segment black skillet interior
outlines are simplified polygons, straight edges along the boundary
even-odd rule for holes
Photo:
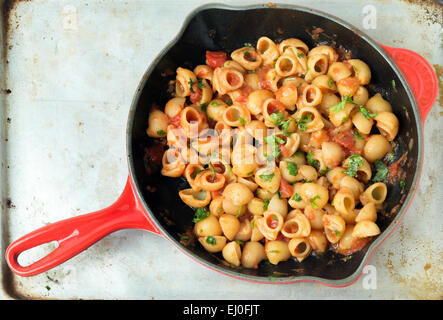
[[[398,179],[392,184],[388,184],[388,197],[386,203],[385,214],[381,214],[378,223],[382,231],[386,230],[398,213],[402,203],[410,190],[417,167],[418,147],[418,137],[416,121],[408,95],[389,63],[379,54],[375,48],[355,32],[337,22],[306,9],[272,8],[261,7],[252,9],[237,10],[214,8],[205,8],[199,11],[192,17],[178,41],[167,51],[162,53],[153,64],[141,90],[133,115],[134,119],[131,135],[132,160],[134,171],[133,177],[140,188],[143,198],[163,232],[172,239],[179,240],[179,235],[192,227],[193,210],[184,204],[178,196],[178,191],[188,186],[183,179],[174,179],[161,176],[156,168],[151,168],[151,174],[147,173],[144,160],[145,150],[155,142],[146,135],[148,112],[153,105],[163,106],[171,97],[167,91],[169,81],[175,78],[175,74],[164,77],[162,73],[169,69],[175,71],[178,66],[192,67],[205,63],[205,50],[230,52],[246,43],[255,44],[259,36],[267,36],[277,42],[292,37],[301,39],[311,48],[319,44],[340,45],[351,52],[353,57],[361,59],[370,65],[372,73],[371,85],[367,87],[371,95],[380,92],[392,105],[395,113],[400,121],[400,128],[395,149],[395,161],[407,151],[406,162],[408,174],[403,171],[404,187],[399,186]],[[274,266],[265,262],[261,263],[258,269],[234,268],[225,265],[222,261],[221,255],[208,253],[198,244],[182,248],[203,263],[208,262],[211,267],[247,279],[259,277],[266,281],[269,277],[286,277],[311,276],[329,280],[345,279],[353,274],[359,267],[371,243],[367,244],[361,251],[354,253],[349,260],[329,250],[321,256],[312,256],[300,263],[292,259]],[[324,30],[316,41],[310,33],[315,27]],[[148,191],[146,186],[155,187],[156,192]],[[393,89],[392,80],[397,84]],[[408,147],[412,138],[412,146]]]

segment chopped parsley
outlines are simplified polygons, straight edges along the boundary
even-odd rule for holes
[[[353,154],[349,157],[349,161],[347,165],[349,167],[343,172],[349,176],[353,177],[357,177],[357,172],[358,168],[364,164],[364,161],[360,154]]]
[[[307,128],[307,126],[306,125],[311,122],[312,122],[312,114],[308,113],[309,114],[303,114],[300,119],[297,123],[298,126],[301,131],[305,131]]]
[[[183,242],[188,242],[190,239],[188,235],[182,234],[178,234],[180,238],[180,240],[185,241]]]
[[[263,204],[263,209],[265,212],[268,208],[270,201],[269,199],[263,199],[264,205]],[[254,220],[253,222],[255,222]]]
[[[206,112],[208,104],[210,103],[207,102],[205,103],[200,104],[201,110],[204,112]]]
[[[203,220],[208,217],[210,213],[205,208],[199,207],[201,208],[197,208],[194,215],[193,222],[196,223],[202,220]]]
[[[284,114],[280,112],[276,111],[271,114],[270,117],[272,120],[275,126],[279,126],[283,124],[282,123],[284,119]]]
[[[305,55],[302,53],[297,53],[297,57],[300,58],[304,57]]]
[[[328,87],[331,88],[332,88],[334,84],[334,80],[331,78],[329,78],[328,83]]]
[[[351,103],[356,104],[358,103],[353,100],[352,100],[350,95],[348,95],[344,97],[342,95],[341,99],[342,100],[338,103],[329,108],[329,111],[332,112],[337,113],[343,110],[346,103]]]
[[[274,135],[271,135],[264,138],[264,139],[268,145],[272,148],[273,152],[272,156],[277,159],[280,155],[280,151],[281,152],[278,146],[278,144],[284,144],[284,140],[279,137]]]
[[[190,79],[189,79],[188,83],[190,87],[190,91],[193,93],[194,93],[193,86],[195,83],[192,78]]]
[[[320,165],[319,161],[318,160],[314,160],[313,158],[314,154],[315,153],[311,152],[309,153],[308,153],[306,157],[309,164],[318,170],[318,168]]]
[[[262,179],[264,181],[270,182],[273,178],[274,177],[274,173],[270,173],[272,174],[265,174],[259,175],[260,179]]]
[[[334,229],[333,229],[335,234],[337,237],[341,237],[342,235],[338,230]]]
[[[216,101],[212,101],[211,104],[212,105],[216,106],[216,107],[220,106],[220,103]]]
[[[198,87],[201,89],[205,88],[206,86],[202,79],[200,77],[198,80]]]
[[[327,167],[324,168],[318,171],[318,174],[321,176],[325,175],[329,170],[329,168]]]
[[[298,169],[295,163],[291,162],[287,162],[287,168],[289,172],[290,175],[295,176],[298,174]]]
[[[364,140],[363,139],[365,138],[356,130],[355,129],[353,133],[354,137]]]
[[[392,86],[395,90],[396,86],[396,83],[394,79],[390,82],[392,83]]]
[[[243,208],[243,206],[240,206],[237,213],[235,217],[238,218],[241,214],[241,212]]]
[[[292,197],[291,199],[298,202],[302,200],[301,196],[297,193],[295,193]]]
[[[310,200],[311,206],[315,209],[319,208],[318,207],[318,205],[314,202],[318,199],[320,199],[320,196],[318,195],[314,196],[316,197],[310,198]]]
[[[211,168],[212,172],[212,181],[213,183],[216,177],[216,172],[214,167],[212,163],[210,161],[209,163],[209,167]]]
[[[216,243],[216,239],[212,236],[207,236],[206,241],[206,243],[213,245],[217,244]]]
[[[362,106],[360,106],[360,111],[364,117],[368,119],[373,118],[377,116],[377,113],[370,113],[367,109]]]
[[[380,182],[386,179],[389,173],[389,171],[386,164],[384,163],[380,160],[376,160],[374,163],[375,169],[377,170],[375,175],[372,179],[373,182]]]
[[[241,125],[245,125],[246,124],[246,120],[241,117],[238,118],[238,119],[241,124]]]
[[[283,134],[287,137],[289,137],[291,134],[288,130],[290,123],[294,120],[291,118],[285,121],[281,124],[281,128],[283,132]]]
[[[278,190],[277,193],[279,199],[282,199],[281,192],[282,191]]]
[[[404,180],[400,180],[399,184],[402,189],[405,185],[405,181]]]
[[[158,130],[157,133],[158,135],[162,136],[166,134],[166,132],[162,130]]]
[[[353,64],[352,67],[354,71],[355,75],[359,74],[358,73],[358,70]]]
[[[254,219],[251,224],[251,228],[254,229],[255,225],[255,219]]]
[[[244,243],[244,241],[240,240],[236,240],[234,241],[240,245],[243,245]]]

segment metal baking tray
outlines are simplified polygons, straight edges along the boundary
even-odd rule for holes
[[[425,158],[419,189],[411,206],[401,224],[373,255],[368,263],[373,267],[354,284],[344,288],[331,288],[313,283],[300,283],[293,285],[266,285],[239,281],[213,272],[181,254],[163,238],[144,231],[118,231],[108,236],[69,261],[43,274],[27,278],[15,276],[9,270],[3,257],[8,244],[19,237],[43,225],[106,207],[114,202],[121,193],[127,178],[127,167],[125,157],[125,130],[128,110],[136,87],[148,65],[180,29],[187,14],[207,1],[152,0],[148,1],[64,1],[3,1],[0,22],[3,31],[1,35],[0,92],[1,115],[0,150],[1,161],[0,178],[1,205],[0,246],[2,256],[0,274],[0,299],[314,299],[439,299],[443,296],[441,212],[443,199],[438,192],[443,187],[441,170],[443,143],[440,132],[443,102],[441,96],[428,116],[424,134]],[[435,68],[441,85],[443,71],[442,20],[442,6],[436,2],[343,0],[339,2],[304,0],[296,3],[327,12],[346,20],[384,45],[408,48],[424,56]],[[55,245],[51,243],[24,253],[19,260],[25,264],[47,253]],[[373,11],[376,16],[376,29],[368,29],[368,16]],[[367,276],[376,272],[376,288],[368,284]],[[235,5],[255,4],[257,1],[232,1],[224,3]]]

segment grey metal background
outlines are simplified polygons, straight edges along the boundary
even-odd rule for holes
[[[425,160],[420,185],[414,200],[404,219],[394,232],[376,251],[369,262],[377,272],[377,290],[364,289],[365,275],[348,288],[331,288],[312,283],[285,285],[263,285],[236,280],[207,269],[181,253],[165,239],[145,231],[124,230],[113,233],[69,261],[43,274],[29,278],[16,277],[10,273],[3,258],[6,246],[20,236],[46,224],[106,207],[115,201],[123,189],[127,176],[125,153],[125,129],[128,111],[135,88],[150,62],[180,29],[184,19],[194,8],[208,2],[195,0],[186,1],[168,0],[134,1],[35,0],[6,2],[7,9],[1,20],[3,62],[0,66],[0,96],[2,128],[0,146],[2,165],[0,172],[2,197],[0,299],[302,299],[441,299],[443,295],[442,266],[443,198],[441,194],[442,186],[443,141],[441,133],[443,109],[441,95],[429,114],[424,127]],[[279,1],[307,6],[336,15],[357,27],[382,44],[411,49],[423,55],[435,68],[439,77],[440,93],[443,75],[442,8],[437,2],[397,1]],[[363,8],[371,4],[377,9],[377,29],[365,30],[363,26]],[[30,262],[52,249],[50,245],[25,252],[20,258],[23,263]],[[258,1],[222,1],[234,5],[256,4]]]

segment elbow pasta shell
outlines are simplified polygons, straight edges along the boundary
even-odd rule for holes
[[[340,184],[340,188],[338,189],[344,188],[348,189],[353,195],[355,201],[357,202],[360,200],[358,200],[360,195],[364,190],[364,185],[356,179],[347,175],[341,179]]]
[[[210,214],[218,218],[222,215],[224,214],[223,205],[223,198],[222,196],[218,196],[214,198],[211,200],[209,207]]]
[[[223,210],[225,213],[237,216],[240,216],[244,214],[246,210],[247,207],[243,205],[235,205],[229,200],[225,198],[223,198],[222,205]]]
[[[361,194],[360,199],[360,200],[364,206],[365,205],[371,202],[372,202],[376,205],[380,205],[385,201],[387,194],[387,185],[381,182],[378,182],[371,185]]]
[[[354,194],[347,188],[341,187],[337,192],[334,197],[332,203],[332,204],[337,211],[341,214],[346,215],[352,214],[355,207],[355,201]]]
[[[191,88],[193,91],[193,85],[198,83],[197,82],[197,78],[194,73],[190,70],[183,68],[179,67],[176,71],[176,81],[175,92],[177,97],[185,97],[191,95]]]
[[[309,244],[311,245],[312,250],[313,250],[319,253],[324,253],[326,250],[328,246],[328,241],[323,231],[319,230],[312,230],[310,235],[308,237]]]
[[[335,189],[339,189],[341,179],[347,175],[344,173],[345,169],[341,167],[337,167],[330,170],[326,173],[326,176],[328,180],[332,185],[333,188]]]
[[[208,236],[204,237],[199,237],[199,241],[204,248],[209,252],[213,253],[222,251],[226,244],[226,238],[222,236]]]
[[[241,183],[229,183],[225,188],[223,192],[223,196],[234,204],[238,206],[245,205],[254,198],[253,194],[249,188],[245,185]]]
[[[278,194],[275,194],[270,200],[267,210],[278,213],[285,219],[286,216],[288,212],[288,208],[287,201],[286,199],[281,199]]]
[[[395,138],[398,132],[399,128],[399,121],[397,117],[391,112],[387,112],[383,111],[384,112],[379,112],[377,116],[375,118],[376,122],[376,126],[379,130],[382,135],[385,136],[388,141],[393,141]]]
[[[214,121],[223,121],[223,115],[225,111],[228,107],[228,105],[220,99],[213,99],[207,106],[206,111],[208,118]],[[231,127],[224,122],[222,123],[226,125],[227,126],[222,128],[227,129]]]
[[[185,106],[186,100],[184,97],[176,97],[171,99],[167,102],[165,106],[164,111],[170,119],[176,116],[183,110]]]
[[[298,124],[301,118],[311,118],[310,122],[306,123],[306,128],[303,133],[309,133],[320,130],[324,127],[324,123],[320,114],[316,108],[312,107],[303,107],[297,111],[293,116],[297,121]]]
[[[244,74],[246,71],[239,63],[233,60],[228,60],[224,62],[223,67],[226,68],[232,68],[237,70]]]
[[[323,217],[323,221],[325,234],[328,241],[332,243],[336,243],[340,240],[344,233],[346,226],[345,220],[340,216],[334,215],[325,214]]]
[[[193,72],[198,78],[207,80],[208,81],[212,81],[213,71],[209,66],[205,65],[199,65],[194,68]]]
[[[311,225],[307,217],[302,213],[296,212],[291,219],[287,220],[282,227],[281,232],[285,237],[290,238],[302,238],[306,237],[310,234],[311,230]]]
[[[380,93],[377,93],[367,101],[365,107],[372,113],[387,112],[392,112],[392,107],[390,103],[382,97]]]
[[[318,55],[319,54],[323,54],[328,56],[329,63],[331,63],[337,61],[338,57],[338,55],[334,48],[330,47],[332,46],[321,45],[314,48],[309,51],[308,56]]]
[[[358,167],[357,170],[357,178],[365,183],[366,183],[371,179],[372,175],[372,171],[371,166],[368,161],[364,158],[360,158],[363,160],[363,164]],[[349,157],[343,161],[343,167],[348,169],[349,165],[350,159]]]
[[[326,74],[328,70],[328,56],[324,54],[316,54],[312,55],[309,55],[307,61],[307,72],[305,76],[305,80],[310,81],[311,81],[316,77],[320,75]]]
[[[357,238],[365,238],[375,236],[381,233],[381,232],[377,224],[372,221],[368,220],[364,220],[359,222],[355,225],[353,230],[352,235],[353,236]]]
[[[340,252],[344,252],[347,250],[351,249],[357,238],[352,235],[354,227],[354,225],[352,225],[348,224],[338,244],[338,251]]]
[[[210,192],[204,190],[196,191],[195,192],[192,188],[190,189],[186,189],[179,191],[179,195],[182,201],[188,205],[192,207],[203,207],[208,206],[211,200],[211,196]]]
[[[369,98],[369,94],[367,89],[365,87],[361,86],[359,86],[359,87],[352,97],[352,100],[356,102],[357,105],[365,105]]]
[[[260,262],[266,258],[266,255],[264,247],[260,242],[252,241],[248,241],[243,248],[242,256],[241,259],[241,263],[243,267],[257,269]]]
[[[227,68],[221,67],[223,68],[216,68],[214,71],[212,84],[213,86],[213,91],[217,91],[219,95],[224,95],[229,92],[238,89],[243,86],[244,78],[242,73],[236,69],[232,68]]]
[[[299,262],[301,262],[307,257],[308,257],[311,252],[312,248],[310,243],[307,238],[295,238],[290,240],[287,246],[291,255],[296,258]]]
[[[229,263],[237,267],[240,266],[241,262],[241,256],[242,254],[240,245],[235,241],[233,241],[226,244],[222,251],[223,258]]]
[[[278,212],[267,211],[263,213],[263,217],[256,220],[256,225],[267,240],[276,240],[279,233],[283,226],[283,218]]]
[[[288,77],[297,73],[298,62],[295,56],[290,54],[285,54],[277,58],[275,65],[275,70],[277,74],[278,75],[282,77]]]
[[[388,140],[382,135],[371,135],[364,146],[363,151],[363,155],[366,160],[372,163],[377,160],[381,159],[388,153],[392,151],[392,147]]]
[[[296,103],[298,100],[298,90],[296,84],[292,82],[291,82],[287,84],[283,84],[275,93],[275,96],[277,100],[281,102],[285,107],[288,110],[294,111],[295,109]]]
[[[310,224],[312,229],[322,229],[324,228],[323,221],[323,216],[326,212],[322,209],[315,209],[310,206],[306,206],[304,210],[304,214],[308,220]]]
[[[369,202],[361,209],[359,211],[356,218],[355,217],[355,222],[357,223],[361,221],[368,220],[374,222],[375,222],[377,218],[377,214],[376,207],[374,202]]]
[[[180,177],[184,173],[186,166],[185,162],[180,153],[178,149],[170,148],[163,154],[162,161],[162,165],[161,174],[165,176],[172,177]]]
[[[149,113],[147,134],[151,137],[156,138],[160,138],[164,136],[166,134],[169,123],[169,119],[167,115],[163,112],[159,110],[154,110]]]
[[[204,171],[204,167],[202,165],[198,164],[188,164],[185,169],[184,174],[185,177],[188,183],[194,191],[199,191],[201,186],[196,183],[196,178],[200,172]]]
[[[245,85],[250,87],[253,91],[254,90],[253,92],[260,89],[259,83],[260,79],[259,75],[256,73],[247,73],[246,75],[245,73],[244,79]]]
[[[314,107],[320,104],[322,99],[322,93],[320,89],[316,86],[312,84],[305,86],[305,87],[302,92],[301,97],[301,103],[303,107]]]
[[[308,46],[302,41],[298,39],[294,38],[290,38],[282,41],[278,46],[278,47],[280,54],[283,54],[286,50],[287,48],[292,47],[296,48],[302,51],[305,55],[308,54],[309,50]]]
[[[265,137],[268,136],[268,129],[265,124],[261,121],[257,120],[252,120],[252,121],[246,124],[245,127],[247,132],[255,139],[262,143]]]
[[[352,122],[359,132],[363,134],[368,135],[371,131],[374,121],[372,118],[366,118],[359,110],[352,115]]]
[[[311,84],[312,84],[318,87],[322,92],[323,93],[328,93],[335,92],[337,89],[336,85],[332,78],[329,75],[323,74],[317,76],[312,80]]]
[[[180,126],[184,131],[187,137],[192,139],[198,136],[199,131],[203,128],[203,120],[200,114],[195,108],[191,107],[187,107],[182,110],[182,111],[180,115]]]
[[[237,233],[234,239],[235,240],[246,241],[250,240],[252,233],[252,226],[250,221],[249,220],[245,220],[241,222],[239,231]]]
[[[337,90],[340,95],[344,97],[345,96],[354,96],[357,91],[360,87],[360,85],[359,80],[355,77],[347,77],[336,82],[337,86]]]
[[[258,39],[257,44],[257,50],[261,57],[262,57],[263,63],[265,65],[273,65],[274,61],[278,58],[280,54],[277,46],[274,42],[274,41],[267,37],[262,37]]]
[[[264,101],[268,100],[269,99],[274,98],[274,93],[270,91],[265,89],[260,89],[262,90],[257,90],[249,94],[246,105],[248,109],[252,115],[257,115],[262,112],[263,108],[262,108]]]
[[[329,117],[329,109],[333,106],[340,102],[339,96],[338,98],[336,94],[329,92],[325,92],[327,93],[323,93],[322,101],[321,102],[317,107],[322,114],[326,117]]]
[[[229,240],[232,241],[240,229],[240,222],[235,216],[227,214],[223,214],[218,220],[221,228],[225,237]]]
[[[354,108],[356,106],[352,103],[349,102],[345,103],[343,109],[339,111],[335,112],[329,112],[329,119],[332,124],[337,127],[341,126],[345,121],[349,119],[351,112]]]
[[[197,236],[201,237],[212,236],[220,236],[224,233],[223,232],[218,219],[214,216],[213,215],[209,215],[208,217],[202,220],[201,220],[194,225],[194,232]]]
[[[225,182],[225,176],[219,173],[215,173],[215,174],[210,170],[206,170],[204,171],[198,175],[197,181],[194,181],[197,187],[201,190],[211,191],[215,191],[220,189],[224,186]]]
[[[260,168],[256,171],[255,176],[255,182],[262,188],[272,193],[276,193],[278,190],[280,186],[281,177],[279,169],[276,167],[263,167],[265,168]]]
[[[306,203],[315,209],[320,209],[324,207],[327,203],[329,199],[329,194],[328,189],[316,183],[304,183],[300,189],[300,196],[304,199]]]
[[[257,226],[257,220],[261,218],[260,216],[256,216],[252,219],[251,224],[251,236],[250,241],[259,241],[263,239],[264,239],[264,235],[261,232]]]
[[[342,157],[343,159],[344,154],[343,150],[340,145],[334,142],[333,142],[326,141],[321,144],[322,155],[325,166],[330,167],[336,167],[340,164]]]
[[[352,73],[345,63],[341,62],[334,62],[329,66],[327,74],[333,79],[336,83],[341,80],[349,77],[352,76]]]
[[[244,47],[236,50],[231,53],[231,59],[239,63],[244,69],[249,70],[254,70],[258,68],[262,63],[263,59],[262,59],[261,55],[258,54],[255,48],[251,47]]]
[[[288,199],[288,203],[292,208],[299,209],[303,209],[307,206],[306,203],[301,196],[301,185],[302,187],[303,183],[297,183],[292,186],[294,186],[293,191],[294,189],[293,194],[289,200]]]
[[[361,86],[362,85],[366,85],[370,83],[371,77],[371,71],[369,67],[366,63],[359,59],[351,59],[346,61],[352,68],[354,72],[355,77],[359,80]]]
[[[264,101],[262,106],[262,110],[263,118],[265,125],[269,127],[277,127],[277,125],[271,115],[277,112],[283,113],[285,117],[286,115],[285,108],[283,104],[279,101],[273,98],[271,98]]]
[[[263,215],[263,214],[265,210],[264,205],[264,201],[261,199],[257,198],[253,198],[248,204],[247,207],[248,211],[254,215],[259,215],[259,216]]]
[[[231,105],[224,110],[223,117],[223,121],[227,124],[232,127],[238,127],[243,125],[251,121],[251,116],[248,110],[244,107],[240,105]]]
[[[247,186],[251,192],[255,192],[255,191],[258,187],[258,185],[254,182],[252,178],[246,178],[239,176],[236,181]],[[253,172],[249,175],[253,176],[254,174],[254,172]]]
[[[289,259],[291,255],[289,251],[288,244],[284,241],[275,240],[273,241],[268,241],[265,246],[265,253],[270,263],[276,265],[281,261],[285,261]]]

